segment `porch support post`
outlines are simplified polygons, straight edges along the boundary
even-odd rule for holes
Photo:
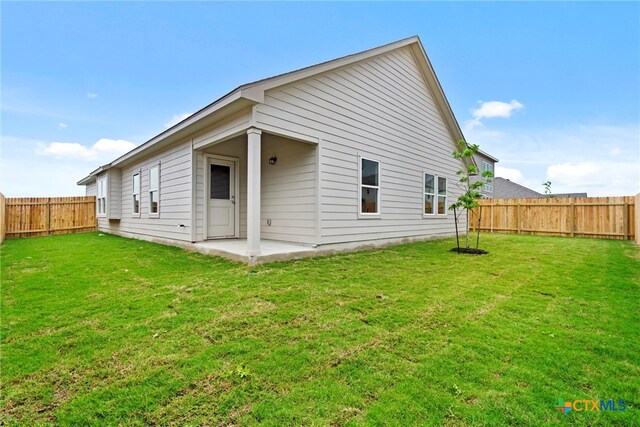
[[[260,246],[260,221],[261,197],[261,130],[254,128],[247,129],[248,152],[247,157],[247,256],[254,256],[260,255],[261,251]]]

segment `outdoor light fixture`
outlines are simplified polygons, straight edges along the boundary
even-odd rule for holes
[[[269,158],[269,164],[271,165],[275,165],[277,161],[277,157],[275,156],[273,156]]]

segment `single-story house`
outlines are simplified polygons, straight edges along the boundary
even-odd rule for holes
[[[99,230],[109,233],[172,244],[251,263],[423,239],[451,236],[454,232],[454,216],[447,208],[461,193],[455,172],[463,165],[451,156],[462,133],[419,38],[415,36],[369,50],[241,86],[124,155],[90,173],[77,183],[86,186],[86,195],[96,195]]]

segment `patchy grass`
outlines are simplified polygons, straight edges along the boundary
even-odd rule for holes
[[[144,242],[93,233],[6,241],[2,248],[2,395],[0,399],[0,423],[120,424],[315,425],[421,424],[434,425],[538,425],[562,423],[578,425],[637,425],[640,421],[640,259],[631,242],[496,235],[484,236],[483,245],[490,255],[468,256],[452,253],[453,240],[418,243],[372,251],[252,267]],[[570,412],[567,416],[553,409],[559,399],[626,399],[625,412]]]

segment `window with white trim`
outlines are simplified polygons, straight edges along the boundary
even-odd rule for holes
[[[132,178],[132,212],[135,216],[140,214],[140,173],[135,173]]]
[[[159,214],[159,166],[157,165],[149,168],[149,214]]]
[[[360,209],[360,213],[365,215],[370,214],[380,214],[380,162],[373,160],[361,158],[360,189],[361,202]]]
[[[447,179],[443,177],[438,177],[438,214],[443,215],[447,213]]]
[[[424,176],[424,214],[435,214],[435,189],[436,183],[435,176],[431,174],[425,173]]]
[[[486,171],[490,171],[493,175],[494,169],[493,164],[490,163],[485,161],[482,161],[482,168],[483,172]],[[493,192],[493,184],[488,183],[483,186],[484,191],[489,192]]]
[[[423,189],[424,195],[424,209],[423,213],[426,215],[434,215],[432,214],[445,215],[447,212],[447,179],[430,173],[424,173],[423,177],[424,183]]]
[[[97,215],[102,216],[106,216],[107,190],[107,180],[106,176],[97,180],[97,193],[96,199],[97,211]]]

